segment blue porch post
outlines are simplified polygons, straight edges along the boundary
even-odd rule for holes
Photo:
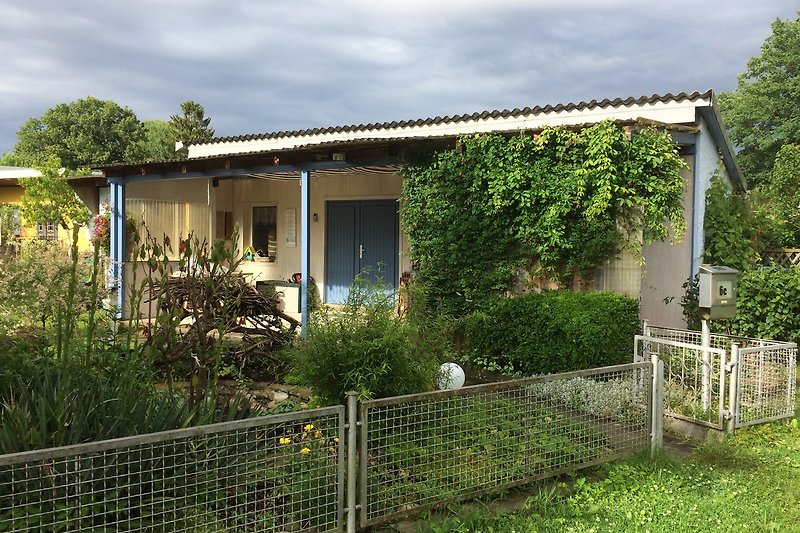
[[[110,257],[111,261],[110,272],[113,284],[116,288],[117,294],[117,315],[121,318],[124,302],[124,293],[123,276],[125,252],[125,198],[124,181],[120,178],[109,178],[110,190]]]
[[[301,170],[301,177],[301,285],[300,289],[301,305],[301,334],[304,339],[307,334],[307,327],[309,315],[309,306],[308,289],[310,278],[309,270],[310,248],[310,220],[311,216],[310,211],[310,170]]]

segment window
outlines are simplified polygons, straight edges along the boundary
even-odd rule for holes
[[[277,207],[273,206],[260,207],[253,207],[252,216],[252,245],[258,255],[263,257],[268,256],[273,262],[277,256]]]
[[[20,215],[18,206],[11,204],[0,204],[0,244],[7,244],[20,237],[21,233]]]
[[[36,224],[36,239],[41,240],[58,240],[58,225],[53,222],[49,222],[45,224]]]

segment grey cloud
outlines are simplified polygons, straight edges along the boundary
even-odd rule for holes
[[[106,0],[6,0],[0,7],[0,57],[4,57],[0,79],[0,152],[12,150],[18,126],[56,104],[91,95],[113,100],[134,110],[140,118],[168,118],[183,100],[193,99],[203,104],[218,134],[224,135],[457,114],[482,110],[710,88],[729,91],[750,56],[757,54],[774,18],[795,18],[795,4],[787,0],[756,3],[743,0],[653,2],[629,0],[436,0],[406,0],[402,2],[276,0],[270,2],[195,0]]]

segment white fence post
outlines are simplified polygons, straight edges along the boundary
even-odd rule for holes
[[[702,410],[707,413],[709,411],[711,402],[711,356],[709,351],[703,349],[702,354],[702,371],[701,394],[701,402]],[[707,320],[702,320],[702,335],[701,346],[704,348],[710,348],[710,328]]]
[[[729,365],[729,388],[728,392],[729,396],[728,400],[729,406],[729,418],[727,422],[727,431],[732,433],[738,424],[740,412],[739,389],[739,363],[740,357],[738,344],[734,343],[731,348],[731,353]]]
[[[651,403],[651,456],[663,446],[663,425],[664,403],[664,363],[655,352],[651,354],[652,370]]]

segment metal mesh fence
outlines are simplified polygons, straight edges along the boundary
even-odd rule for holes
[[[665,361],[665,411],[672,416],[689,418],[696,421],[708,422],[723,430],[725,416],[732,416],[737,427],[794,416],[797,344],[712,333],[709,337],[709,349],[702,348],[702,332],[648,326],[649,337],[637,337],[637,352],[645,357],[654,352]],[[727,369],[725,363],[732,361],[731,354],[734,344],[739,346],[738,362],[734,373],[736,392],[733,402],[725,396]]]
[[[716,349],[720,349],[730,351],[733,344],[737,344],[741,348],[759,347],[772,345],[781,343],[768,340],[715,333],[710,333],[709,346]],[[648,326],[649,336],[661,339],[674,341],[697,345],[702,345],[702,334],[700,331],[684,330],[652,326]]]
[[[796,363],[797,349],[796,344],[783,344],[764,347],[747,348],[739,350],[739,361],[736,420],[737,427],[794,416]]]
[[[725,383],[727,351],[717,348],[705,349],[698,345],[688,343],[693,337],[674,335],[673,339],[679,338],[684,340],[668,340],[636,336],[636,356],[642,359],[648,359],[655,353],[664,363],[664,412],[670,416],[703,422],[719,429],[724,429],[725,403]]]
[[[645,448],[649,442],[649,405],[651,386],[651,363],[639,363],[465,388],[365,402],[361,406],[360,522],[362,526],[379,523],[441,504],[491,492],[617,458]]]
[[[338,444],[344,432],[344,407],[336,407],[246,420],[39,451],[0,456],[0,531],[28,532],[111,531],[211,532],[216,531],[329,531],[341,527],[343,502],[343,447]]]

